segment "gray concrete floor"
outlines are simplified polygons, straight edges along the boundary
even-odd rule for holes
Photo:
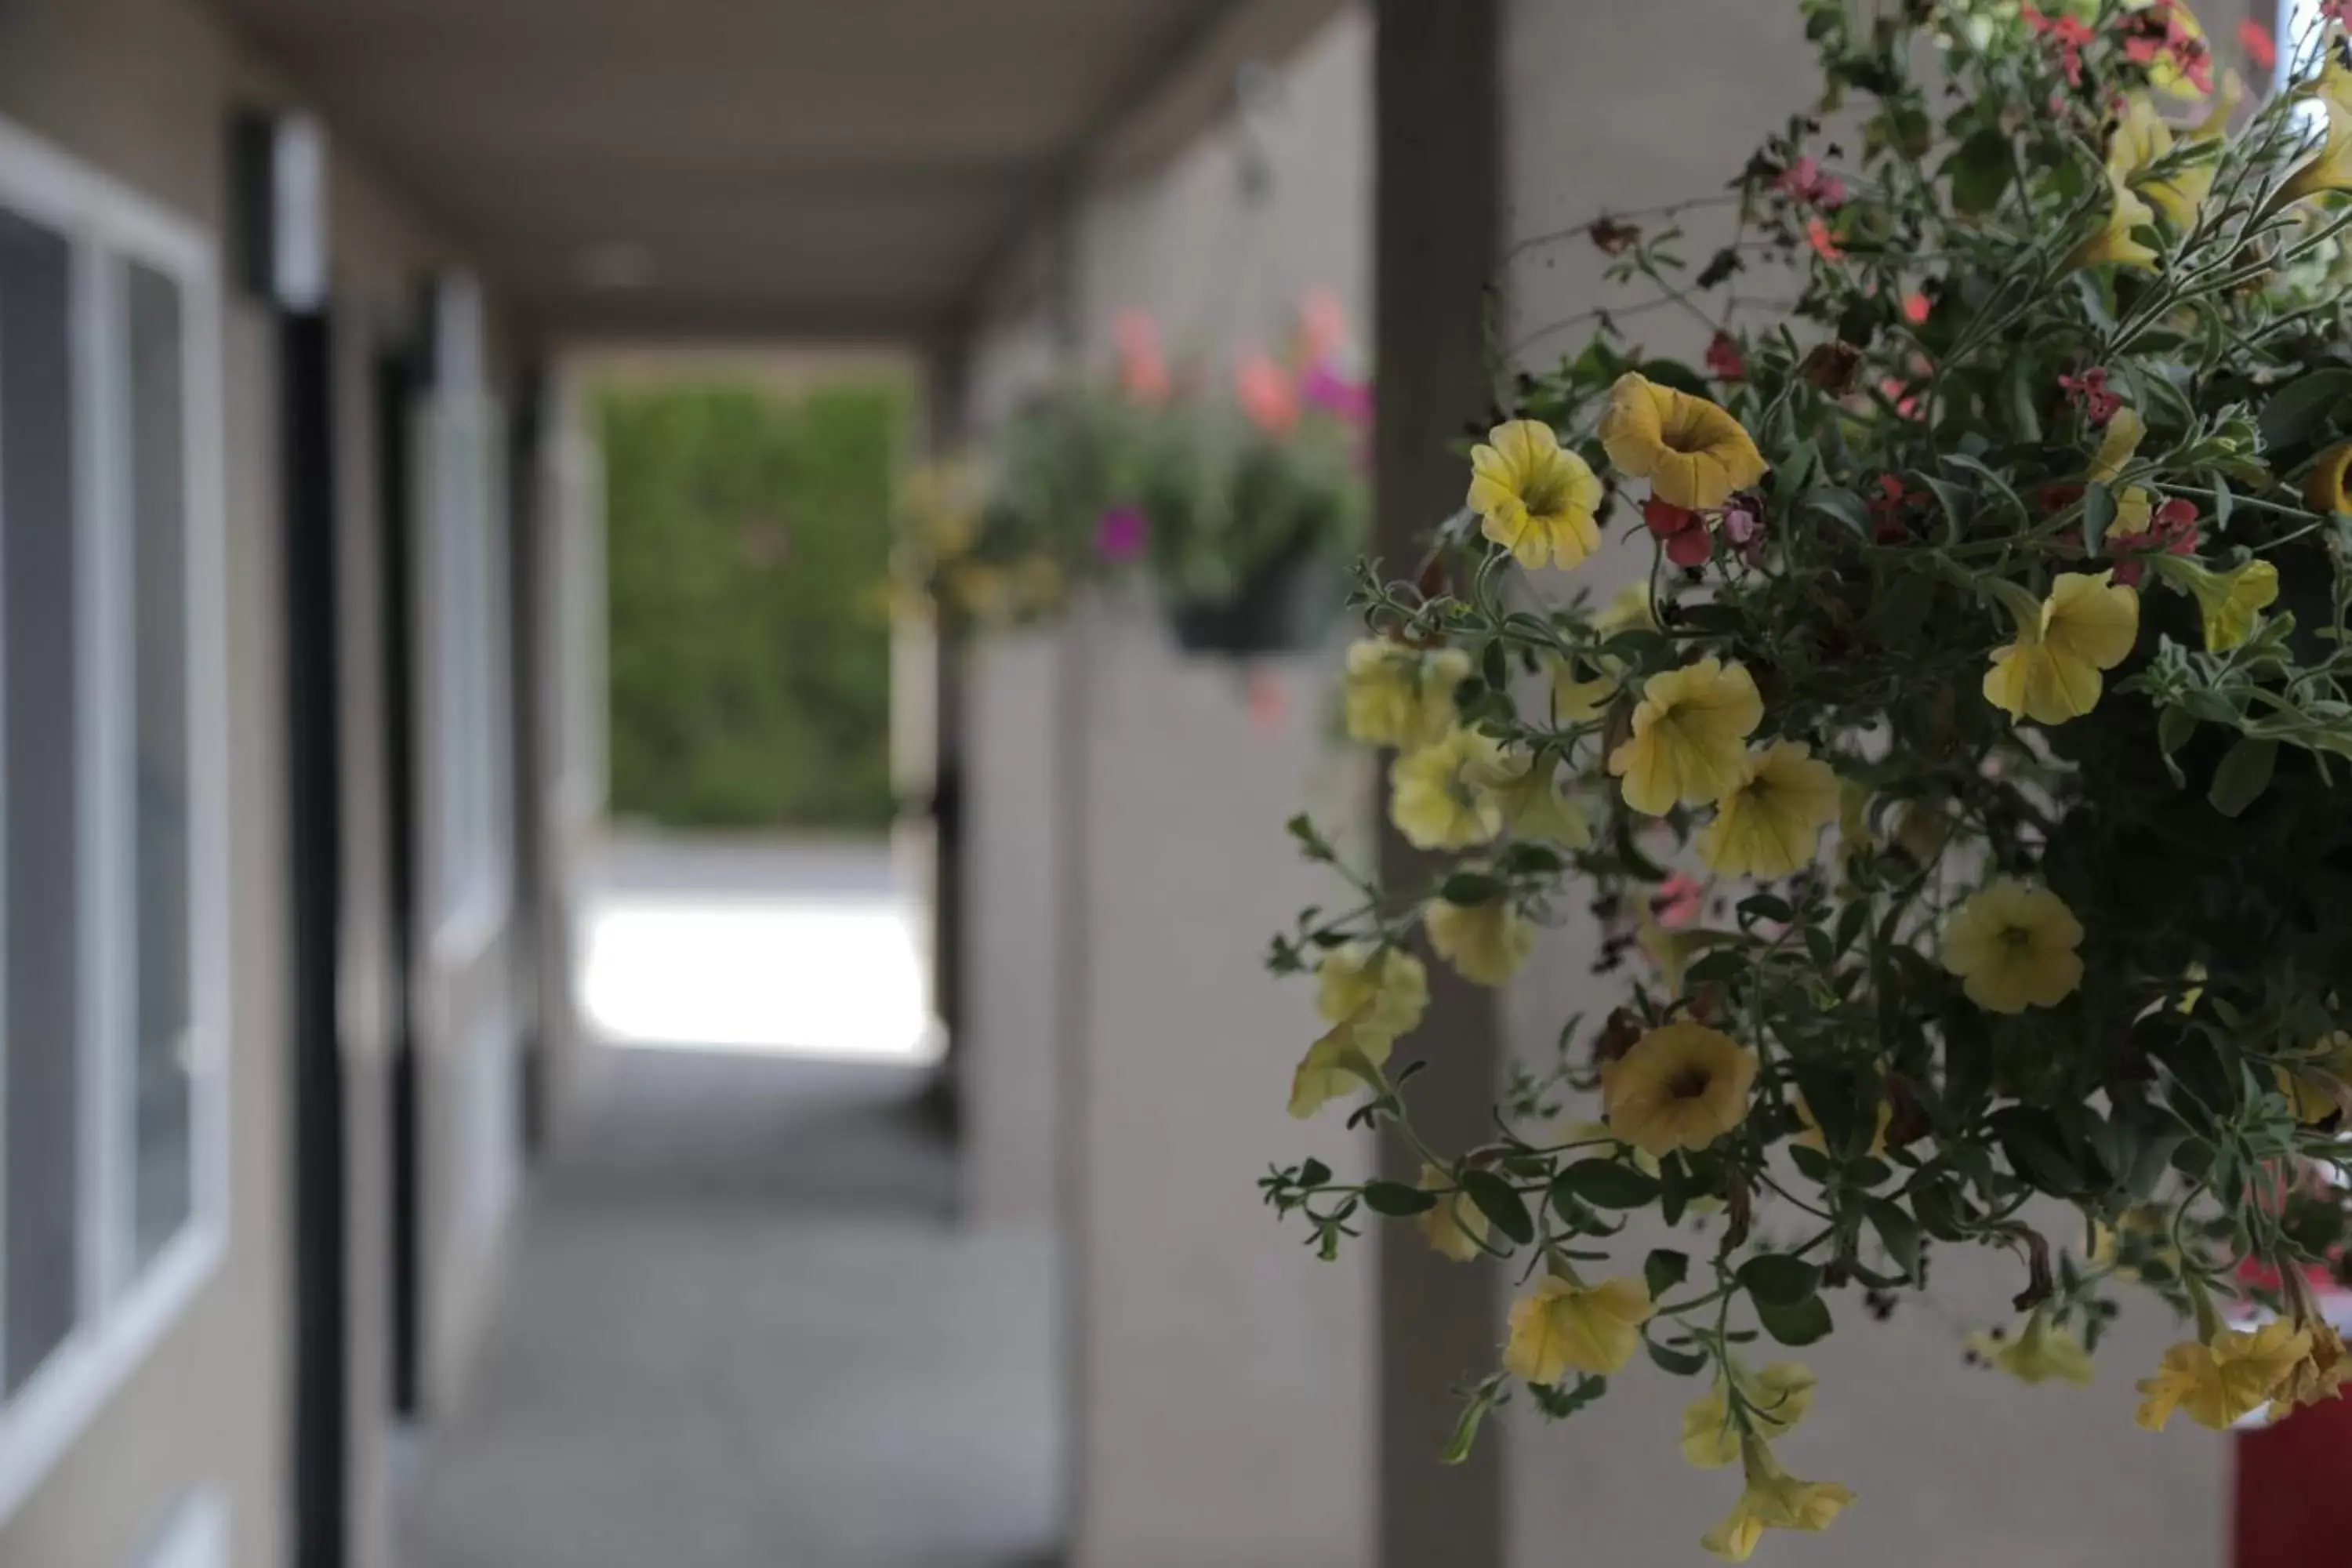
[[[923,1075],[908,1069],[667,1049],[617,1051],[593,1105],[549,1163],[520,1216],[503,1303],[466,1407],[427,1437],[400,1513],[404,1568],[999,1568],[1051,1562],[1059,1531],[1060,1415],[1051,1249],[1044,1237],[964,1233],[952,1222],[952,1153],[912,1106]]]

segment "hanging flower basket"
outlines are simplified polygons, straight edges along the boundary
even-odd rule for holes
[[[1499,1366],[1470,1393],[1457,1454],[1497,1405],[1599,1420],[1608,1383],[1639,1356],[1692,1383],[1681,1451],[1694,1466],[1742,1469],[1705,1548],[1744,1562],[1767,1530],[1822,1531],[1855,1499],[1786,1468],[1808,1410],[1840,1394],[1790,1355],[1924,1291],[1932,1251],[1989,1247],[2014,1262],[2014,1317],[1979,1325],[1971,1353],[2026,1384],[2084,1384],[2120,1296],[2152,1293],[2182,1315],[2185,1337],[2140,1377],[2139,1426],[2230,1424],[2336,1398],[2347,1364],[2309,1280],[2342,1266],[2346,1110],[2352,1108],[2352,363],[2342,288],[2352,174],[2352,60],[2335,24],[2293,92],[2250,113],[2182,5],[1908,5],[1861,26],[1837,0],[1802,0],[1846,153],[1803,118],[1747,162],[1724,246],[1686,271],[1678,211],[1591,226],[1631,302],[1674,301],[1713,325],[1703,368],[1654,359],[1607,325],[1554,372],[1525,380],[1465,473],[1467,505],[1405,581],[1368,564],[1354,596],[1371,630],[1349,653],[1346,722],[1357,741],[1391,750],[1390,820],[1436,869],[1388,886],[1303,816],[1293,834],[1357,896],[1306,913],[1272,949],[1276,972],[1314,973],[1328,1029],[1297,1066],[1291,1110],[1340,1104],[1417,1153],[1420,1181],[1343,1183],[1312,1161],[1265,1176],[1265,1197],[1333,1254],[1376,1216],[1406,1221],[1447,1258],[1507,1258],[1517,1282]],[[1415,1129],[1416,1041],[1433,963],[1498,985],[1528,963],[1542,927],[1590,908],[1602,925],[1594,982],[1550,1068],[1516,1081],[1485,1142],[1438,1148]],[[1629,537],[1651,570],[1617,595],[1580,584]],[[1619,1235],[1640,1214],[1669,1228],[1665,1245],[1633,1250]]]

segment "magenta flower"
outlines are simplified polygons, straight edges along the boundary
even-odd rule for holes
[[[1121,563],[1134,560],[1142,553],[1149,541],[1150,529],[1148,520],[1139,509],[1129,505],[1117,505],[1106,510],[1098,518],[1095,541],[1097,556],[1106,563]]]
[[[1299,387],[1301,397],[1308,405],[1331,414],[1351,426],[1360,427],[1369,426],[1372,415],[1372,391],[1369,383],[1349,379],[1319,362],[1304,372]]]

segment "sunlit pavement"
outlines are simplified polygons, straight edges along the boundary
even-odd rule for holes
[[[941,1045],[930,1020],[922,963],[922,912],[879,846],[624,843],[614,849],[599,874],[583,919],[581,1002],[589,1023],[615,1045],[772,1052],[822,1059],[927,1064],[937,1059]]]
[[[559,1145],[523,1213],[505,1296],[466,1405],[432,1429],[399,1520],[402,1568],[1012,1568],[1055,1561],[1061,1458],[1052,1255],[1043,1237],[966,1234],[954,1225],[954,1156],[912,1106],[929,1079],[920,999],[882,994],[913,963],[913,917],[877,856],[635,848],[610,866],[582,987],[618,1045],[614,1054],[593,1103]]]

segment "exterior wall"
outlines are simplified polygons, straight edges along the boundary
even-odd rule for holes
[[[1841,1332],[1805,1356],[1822,1380],[1811,1414],[1784,1456],[1798,1472],[1846,1481],[1861,1500],[1831,1531],[1790,1552],[1822,1568],[1901,1562],[1929,1568],[1998,1563],[2204,1568],[2222,1560],[2227,1453],[2224,1440],[2177,1430],[2159,1443],[2131,1429],[2132,1386],[2174,1334],[2163,1313],[2130,1315],[2102,1350],[2095,1389],[2030,1388],[1961,1363],[1961,1331],[2002,1321],[2019,1279],[2007,1256],[1945,1248],[1937,1256],[1934,1306],[1908,1301],[1888,1323],[1872,1323],[1854,1300],[1835,1303]],[[1507,145],[1504,243],[1584,223],[1609,207],[1635,208],[1718,189],[1761,137],[1818,92],[1791,6],[1741,0],[1658,0],[1645,6],[1560,5],[1550,0],[1508,0],[1503,56]],[[1552,1426],[1515,1407],[1503,1429],[1511,1562],[1532,1565],[1572,1559],[1634,1568],[1685,1563],[1737,1492],[1737,1473],[1694,1474],[1675,1451],[1679,1409],[1697,1390],[1642,1363],[1616,1379],[1602,1410]],[[1610,990],[1589,973],[1598,936],[1572,900],[1570,923],[1551,934],[1507,998],[1507,1037],[1531,1058],[1547,1051],[1560,1019],[1605,1008]],[[1518,344],[1547,324],[1607,299],[1592,247],[1572,239],[1517,255],[1503,277],[1502,341]],[[1705,342],[1695,328],[1661,312],[1627,321],[1637,342],[1694,362]],[[1690,114],[1686,94],[1659,90],[1658,63],[1669,59],[1677,81],[1738,83],[1701,117]],[[1639,576],[1648,551],[1613,549],[1586,570],[1601,588]],[[1572,331],[1541,340],[1523,361],[1546,363],[1577,344]],[[1706,255],[1709,235],[1695,221],[1686,255]],[[1629,1256],[1649,1244],[1628,1236]]]
[[[1367,786],[1360,766],[1331,749],[1334,657],[1327,652],[1239,663],[1179,655],[1149,602],[1090,600],[1058,628],[983,646],[971,662],[973,1190],[986,1215],[1013,1191],[1025,1211],[1047,1182],[1058,1185],[1074,1320],[1074,1562],[1123,1568],[1274,1563],[1337,1568],[1372,1561],[1371,1299],[1369,1253],[1318,1265],[1257,1202],[1251,1178],[1269,1163],[1315,1154],[1342,1170],[1362,1167],[1370,1151],[1335,1121],[1307,1127],[1283,1113],[1289,1068],[1318,1030],[1307,987],[1274,984],[1261,967],[1266,938],[1326,889],[1295,859],[1280,824],[1310,800],[1325,821],[1349,822]],[[1174,353],[1197,353],[1220,376],[1240,343],[1282,344],[1305,289],[1331,289],[1363,324],[1370,300],[1370,31],[1365,16],[1347,11],[1286,62],[1255,121],[1273,190],[1263,211],[1244,209],[1230,120],[1154,174],[1088,194],[1017,269],[971,352],[969,402],[981,429],[1061,365],[1108,365],[1111,318],[1129,306],[1154,312]],[[1056,1126],[1058,1152],[1050,1164],[1032,1140]],[[1025,1100],[1029,1084],[1059,1097],[1059,1106]]]
[[[230,1167],[227,1247],[218,1269],[16,1511],[0,1521],[0,1563],[35,1568],[129,1568],[184,1497],[209,1487],[226,1503],[232,1563],[268,1568],[286,1561],[290,1277],[288,1238],[285,692],[279,557],[278,349],[274,321],[236,287],[226,226],[228,116],[238,105],[283,103],[276,80],[193,0],[20,0],[0,11],[0,114],[182,214],[215,240],[224,274],[222,385],[191,392],[220,402],[225,456],[231,899]],[[385,1416],[385,1076],[395,977],[391,963],[371,373],[377,344],[411,328],[417,271],[442,257],[415,225],[337,150],[330,171],[337,330],[345,906],[341,934],[350,1168],[352,1518],[362,1568],[388,1563],[383,1478]],[[427,1127],[425,1163],[447,1135],[446,1116]]]

